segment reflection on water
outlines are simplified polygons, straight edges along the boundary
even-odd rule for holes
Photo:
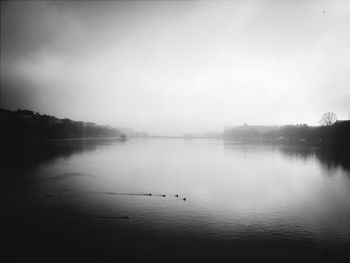
[[[340,168],[349,173],[350,171],[350,151],[349,147],[345,146],[335,146],[331,147],[322,148],[318,147],[281,147],[280,149],[281,153],[287,157],[298,158],[303,159],[306,161],[309,159],[316,158],[323,167],[327,170],[331,172],[335,170]]]
[[[349,255],[346,249],[350,244],[350,170],[346,150],[242,144],[211,140],[153,139],[134,139],[123,143],[115,141],[82,141],[53,143],[31,154],[29,149],[13,162],[8,161],[1,171],[6,180],[5,198],[7,198],[9,221],[25,225],[27,230],[36,227],[38,221],[43,231],[42,238],[46,239],[67,231],[67,226],[76,223],[74,230],[80,238],[80,244],[90,244],[93,250],[99,251],[116,243],[125,249],[134,249],[155,255],[174,253],[180,257],[191,254],[196,258],[200,255],[227,258],[272,259],[287,261],[306,260],[345,260]],[[81,238],[84,223],[96,231],[88,231],[95,238]],[[103,245],[95,240],[98,235],[107,241]],[[139,241],[150,238],[156,246]],[[52,233],[52,226],[63,229]],[[210,248],[199,254],[198,249]],[[65,227],[61,222],[69,223]],[[15,235],[20,234],[13,230]]]

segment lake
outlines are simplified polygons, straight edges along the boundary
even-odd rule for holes
[[[290,262],[314,260],[320,262],[347,262],[350,258],[350,174],[349,157],[335,149],[326,150],[313,147],[252,144],[210,139],[189,139],[133,138],[125,142],[110,140],[93,140],[53,142],[42,148],[25,149],[13,159],[4,162],[0,171],[3,179],[2,192],[5,198],[3,232],[8,241],[8,250],[13,258],[34,258],[40,260],[92,259],[98,261],[125,257],[129,260],[150,259],[157,261],[221,260],[236,259],[240,262],[262,260]]]

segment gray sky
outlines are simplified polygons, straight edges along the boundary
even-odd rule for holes
[[[322,113],[333,110],[340,120],[346,118],[350,111],[350,1],[244,1],[138,2],[68,2],[22,1],[6,2],[1,1],[1,71],[2,107],[10,109],[24,108],[61,117],[126,127],[158,134],[180,134],[184,132],[221,131],[225,125],[256,124],[292,124],[301,123],[316,125]]]

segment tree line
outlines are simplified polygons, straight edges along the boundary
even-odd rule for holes
[[[262,141],[285,142],[294,142],[317,143],[350,143],[350,120],[337,121],[336,114],[329,112],[324,114],[323,114],[319,122],[321,126],[309,126],[306,124],[289,125],[279,126],[273,126],[267,131],[261,131],[255,126],[244,125],[235,127],[224,132],[223,137],[227,138],[239,140]]]
[[[91,122],[75,121],[68,119],[60,119],[53,116],[43,115],[27,110],[10,111],[1,109],[0,112],[0,120],[1,124],[0,135],[2,141],[33,142],[54,139],[83,138],[104,137],[114,137],[118,136],[125,137],[118,129],[108,126],[97,125]]]

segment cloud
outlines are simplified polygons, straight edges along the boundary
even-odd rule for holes
[[[132,127],[149,132],[175,134],[208,130],[221,130],[225,125],[232,124],[250,123],[265,124],[306,123],[315,124],[323,112],[333,110],[339,115],[345,117],[350,110],[345,100],[349,97],[347,70],[350,60],[350,38],[347,27],[350,22],[350,5],[345,2],[219,2],[102,2],[31,2],[2,2],[1,27],[1,69],[4,105],[9,108],[27,107],[41,112],[74,119]],[[326,8],[327,14],[321,13]]]

